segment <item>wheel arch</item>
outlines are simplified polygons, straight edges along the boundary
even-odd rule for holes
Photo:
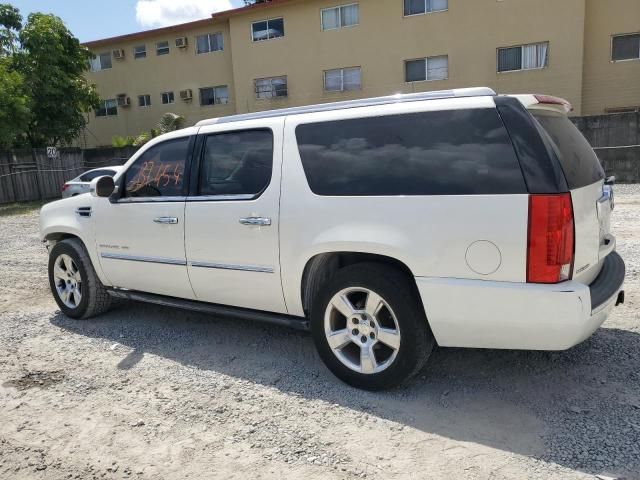
[[[415,287],[415,293],[419,296],[413,273],[406,263],[396,258],[380,254],[366,252],[352,251],[337,251],[331,252],[320,253],[310,258],[304,266],[300,288],[301,302],[305,315],[309,314],[315,297],[324,284],[340,269],[352,265],[359,263],[376,263],[385,265],[401,272],[410,280],[410,284]]]
[[[96,250],[88,247],[90,246],[80,233],[71,229],[60,228],[49,231],[43,232],[42,237],[43,242],[49,242],[50,247],[59,242],[69,239],[76,239],[82,244],[90,259],[93,267],[100,281],[106,286],[110,286],[111,284],[103,272]]]

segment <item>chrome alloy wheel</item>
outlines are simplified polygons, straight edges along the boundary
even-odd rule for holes
[[[81,301],[82,297],[82,282],[80,272],[76,264],[70,256],[65,254],[62,254],[55,259],[53,275],[57,294],[61,301],[69,308],[73,309],[77,308]]]
[[[399,325],[396,316],[384,299],[374,292],[366,288],[360,287],[351,287],[342,290],[334,295],[327,306],[324,317],[324,329],[327,341],[334,354],[348,368],[362,374],[372,374],[381,372],[390,366],[395,359],[400,347],[401,338]]]

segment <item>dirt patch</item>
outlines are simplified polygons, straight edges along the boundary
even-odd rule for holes
[[[25,390],[33,388],[48,388],[64,380],[65,376],[61,371],[36,371],[34,372],[30,372],[20,378],[6,381],[1,385],[4,387],[12,387],[21,390]]]

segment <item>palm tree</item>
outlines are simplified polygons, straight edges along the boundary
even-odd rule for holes
[[[184,127],[185,119],[183,116],[174,113],[168,112],[163,115],[160,120],[157,126],[158,131],[162,134],[181,129]]]
[[[135,146],[141,146],[143,145],[153,138],[159,135],[178,130],[183,128],[185,123],[185,119],[183,116],[169,112],[164,114],[163,114],[157,125],[157,128],[153,128],[148,132],[141,132],[136,138],[133,144]]]

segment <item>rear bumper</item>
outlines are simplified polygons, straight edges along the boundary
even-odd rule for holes
[[[538,350],[565,350],[585,340],[604,322],[615,305],[623,286],[624,276],[624,263],[616,252],[612,252],[605,260],[601,273],[590,286],[573,281],[550,285],[417,277],[416,281],[432,331],[440,346],[459,347]]]

